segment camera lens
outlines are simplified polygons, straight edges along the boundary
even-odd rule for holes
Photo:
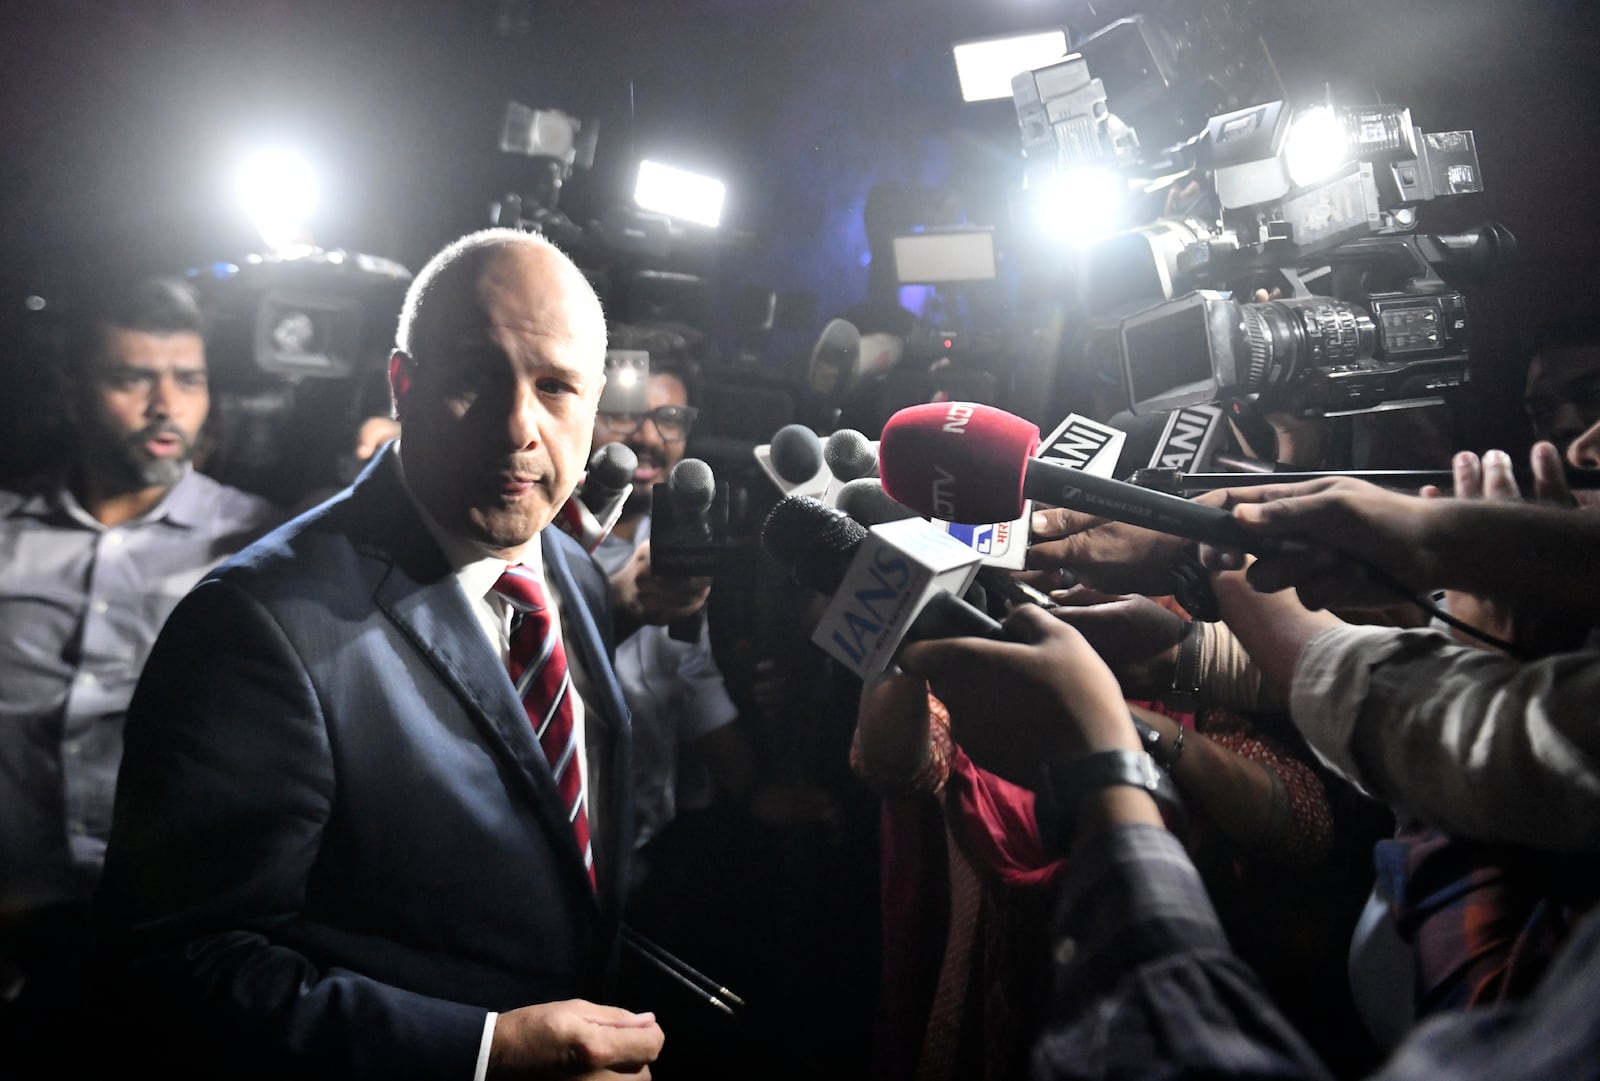
[[[1249,354],[1248,366],[1241,387],[1247,391],[1262,392],[1281,387],[1315,370],[1332,370],[1362,362],[1374,356],[1377,343],[1376,327],[1368,313],[1355,305],[1323,297],[1303,297],[1290,299],[1240,304],[1241,324]]]

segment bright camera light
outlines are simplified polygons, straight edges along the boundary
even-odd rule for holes
[[[639,208],[715,228],[719,224],[726,192],[725,185],[719,180],[644,159],[640,164],[634,197]]]
[[[1067,40],[1065,30],[1057,30],[959,43],[952,47],[963,100],[969,102],[1012,97],[1011,79],[1018,73],[1043,66],[1063,58],[1067,52]]]
[[[1070,244],[1084,244],[1114,232],[1120,227],[1124,201],[1128,189],[1127,181],[1117,172],[1105,169],[1084,168],[1061,174],[1048,186],[1040,189],[1037,214],[1041,226],[1056,240]]]
[[[253,153],[240,166],[236,180],[236,190],[240,204],[253,223],[266,246],[274,251],[309,242],[308,221],[318,205],[318,182],[314,171],[308,162],[292,151],[281,148],[268,148]]]
[[[1292,121],[1285,144],[1284,159],[1291,183],[1301,187],[1313,184],[1331,175],[1350,159],[1349,146],[1343,123],[1333,109],[1319,105],[1298,115]]]

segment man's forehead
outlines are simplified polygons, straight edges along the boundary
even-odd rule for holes
[[[205,367],[206,361],[203,338],[193,331],[155,332],[108,326],[103,329],[101,337],[102,346],[95,359],[101,366],[146,366],[157,363],[184,367]]]
[[[547,253],[530,247],[508,245],[451,267],[420,302],[417,318],[418,338],[451,345],[484,340],[498,328],[582,336],[589,330],[589,307],[599,308],[585,281]],[[599,351],[604,349],[603,323],[597,333]]]

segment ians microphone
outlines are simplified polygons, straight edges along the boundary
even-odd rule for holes
[[[810,497],[791,495],[780,501],[769,514],[762,529],[762,547],[801,586],[831,597],[813,633],[813,641],[859,676],[870,678],[886,669],[903,642],[957,636],[1002,637],[1001,624],[958,596],[970,583],[978,561],[976,554],[919,518],[909,518],[868,529],[836,509]]]
[[[1253,536],[1242,529],[1227,510],[1034,458],[1040,442],[1039,428],[1027,420],[994,407],[969,401],[919,404],[898,411],[885,423],[880,444],[880,475],[890,497],[926,515],[960,523],[982,524],[1014,520],[1029,499],[1216,545],[1260,552],[1274,549],[1273,539]]]

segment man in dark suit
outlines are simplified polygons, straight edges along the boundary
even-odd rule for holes
[[[125,754],[98,911],[105,925],[114,1014],[169,1071],[221,1076],[430,1078],[647,1076],[664,1038],[653,1017],[599,1004],[611,983],[630,843],[629,720],[610,662],[608,582],[583,549],[547,524],[582,476],[603,376],[605,329],[600,303],[579,270],[553,246],[533,234],[493,229],[458,240],[419,271],[404,305],[389,377],[401,433],[349,488],[223,564],[183,599],[158,640],[128,714]],[[556,762],[505,667],[516,648],[519,609],[495,590],[513,565],[553,599],[574,691],[550,692],[567,703],[578,754]],[[576,764],[579,780],[568,793],[566,767]]]

